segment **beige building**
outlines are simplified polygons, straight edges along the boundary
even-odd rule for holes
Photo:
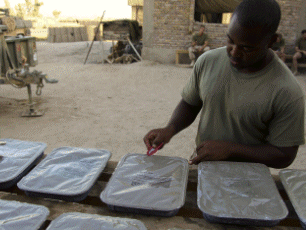
[[[128,0],[128,5],[132,7],[132,19],[138,21],[139,25],[142,26],[143,24],[143,17],[144,13],[143,12],[144,0]]]
[[[129,5],[136,7],[136,5],[141,6],[143,3],[143,46],[142,55],[144,59],[156,61],[164,63],[175,63],[176,51],[187,49],[190,44],[192,34],[198,30],[200,25],[204,23],[206,27],[206,31],[209,35],[211,39],[210,47],[213,48],[224,46],[226,41],[226,32],[231,13],[241,0],[148,0],[129,0]],[[300,35],[301,30],[306,28],[306,0],[277,0],[281,7],[282,13],[282,17],[278,32],[282,33],[286,41],[286,53],[294,53],[294,45],[296,40]]]

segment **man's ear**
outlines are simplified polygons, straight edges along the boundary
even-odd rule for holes
[[[273,34],[271,37],[270,41],[268,45],[268,48],[271,48],[276,41],[278,37],[278,35],[277,34]]]

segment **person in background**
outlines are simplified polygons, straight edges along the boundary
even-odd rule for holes
[[[294,75],[297,75],[298,73],[298,60],[301,59],[305,59],[306,55],[306,30],[302,30],[301,32],[301,36],[296,42],[295,49],[296,53],[293,56],[293,64],[292,71]]]
[[[235,161],[261,163],[274,168],[284,168],[289,166],[295,159],[299,146],[305,143],[304,137],[305,103],[303,90],[297,80],[290,71],[270,48],[277,38],[276,32],[281,18],[281,10],[276,0],[243,0],[234,11],[227,32],[227,45],[207,52],[200,56],[194,66],[191,77],[183,89],[181,94],[182,98],[176,107],[168,123],[165,127],[154,129],[148,132],[143,139],[147,149],[161,145],[165,146],[171,139],[175,135],[192,124],[200,113],[200,118],[196,140],[196,156],[189,161],[190,164],[197,164],[203,161]]]
[[[271,49],[278,55],[278,56],[284,63],[286,59],[286,55],[284,51],[285,49],[285,41],[283,37],[282,38],[282,34],[278,33],[277,34],[277,38],[275,44],[274,42]]]
[[[209,43],[209,38],[207,34],[205,32],[205,26],[203,25],[201,25],[198,33],[197,33],[192,36],[192,40],[191,47],[188,48],[189,53],[189,57],[191,61],[191,62],[190,66],[193,67],[195,63],[196,55],[198,53],[203,53],[209,50],[210,50]]]

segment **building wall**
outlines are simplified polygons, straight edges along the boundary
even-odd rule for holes
[[[300,36],[301,35],[301,31],[306,29],[306,1],[303,1],[302,6],[301,8],[299,18],[302,20],[299,20],[298,31],[297,36]]]
[[[200,26],[202,23],[194,21],[194,14],[195,0],[144,0],[143,42],[144,46],[142,53],[143,58],[164,63],[175,63],[176,50],[187,49],[190,44],[192,34],[198,31]],[[282,33],[286,41],[286,51],[292,53],[294,49],[294,44],[297,36],[299,36],[301,24],[305,25],[306,20],[301,22],[301,16],[305,10],[305,0],[277,0],[281,6],[282,14],[282,18],[280,23],[279,32]],[[223,24],[205,23],[206,31],[211,39],[210,46],[212,48],[217,48],[225,45],[226,37],[227,24]]]
[[[143,12],[144,0],[128,0],[128,5],[132,7],[132,18],[133,20],[137,20],[140,26],[144,25],[143,24],[143,17],[144,13]]]
[[[144,5],[144,0],[128,0],[128,5],[133,6],[137,6],[135,5],[142,6]]]
[[[279,3],[281,8],[282,14],[282,16],[278,32],[282,33],[284,38],[286,41],[286,48],[285,52],[290,53],[290,54],[294,53],[294,48],[296,39],[300,36],[300,28],[303,24],[305,27],[306,21],[305,14],[302,15],[304,16],[300,15],[304,12],[305,13],[306,5],[306,1],[304,0],[278,0]]]
[[[132,18],[133,20],[137,20],[140,26],[144,25],[143,24],[143,6],[132,6]]]

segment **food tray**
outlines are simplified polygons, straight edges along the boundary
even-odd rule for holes
[[[198,206],[203,213],[204,218],[211,222],[246,225],[265,226],[272,226],[276,225],[282,220],[286,218],[288,214],[287,208],[278,191],[275,183],[271,175],[268,167],[262,164],[253,163],[231,162],[203,162],[199,164],[198,171],[198,188],[197,190],[198,196],[197,200]]]
[[[27,176],[23,177],[17,185],[19,189],[24,190],[27,195],[32,196],[38,196],[48,198],[59,199],[69,201],[77,202],[85,199],[102,171],[103,171],[111,155],[110,151],[95,149],[88,149],[73,147],[61,147],[54,150],[43,159]]]
[[[51,222],[47,230],[82,230],[86,229],[91,230],[99,230],[103,229],[112,230],[146,230],[146,228],[142,222],[138,220],[134,219],[105,216],[90,214],[79,213],[75,212],[67,213],[61,215]]]
[[[0,141],[7,143],[0,146],[0,189],[5,189],[9,188],[13,186],[38,162],[43,155],[43,153],[47,146],[45,143],[24,141],[11,139],[1,139]]]
[[[0,229],[11,230],[35,230],[39,229],[43,226],[46,219],[49,214],[49,210],[45,207],[40,205],[35,205],[13,201],[0,200]]]
[[[185,200],[189,166],[187,160],[177,157],[170,157],[157,155],[149,156],[142,154],[134,154],[126,154],[120,161],[117,166],[105,189],[100,196],[101,200],[108,205],[111,210],[118,211],[130,212],[148,215],[167,216],[174,216],[184,204]]]
[[[306,205],[305,207],[306,199],[306,171],[304,170],[290,169],[284,169],[279,172],[279,176],[281,181],[290,200],[300,220],[303,229],[306,229]]]

